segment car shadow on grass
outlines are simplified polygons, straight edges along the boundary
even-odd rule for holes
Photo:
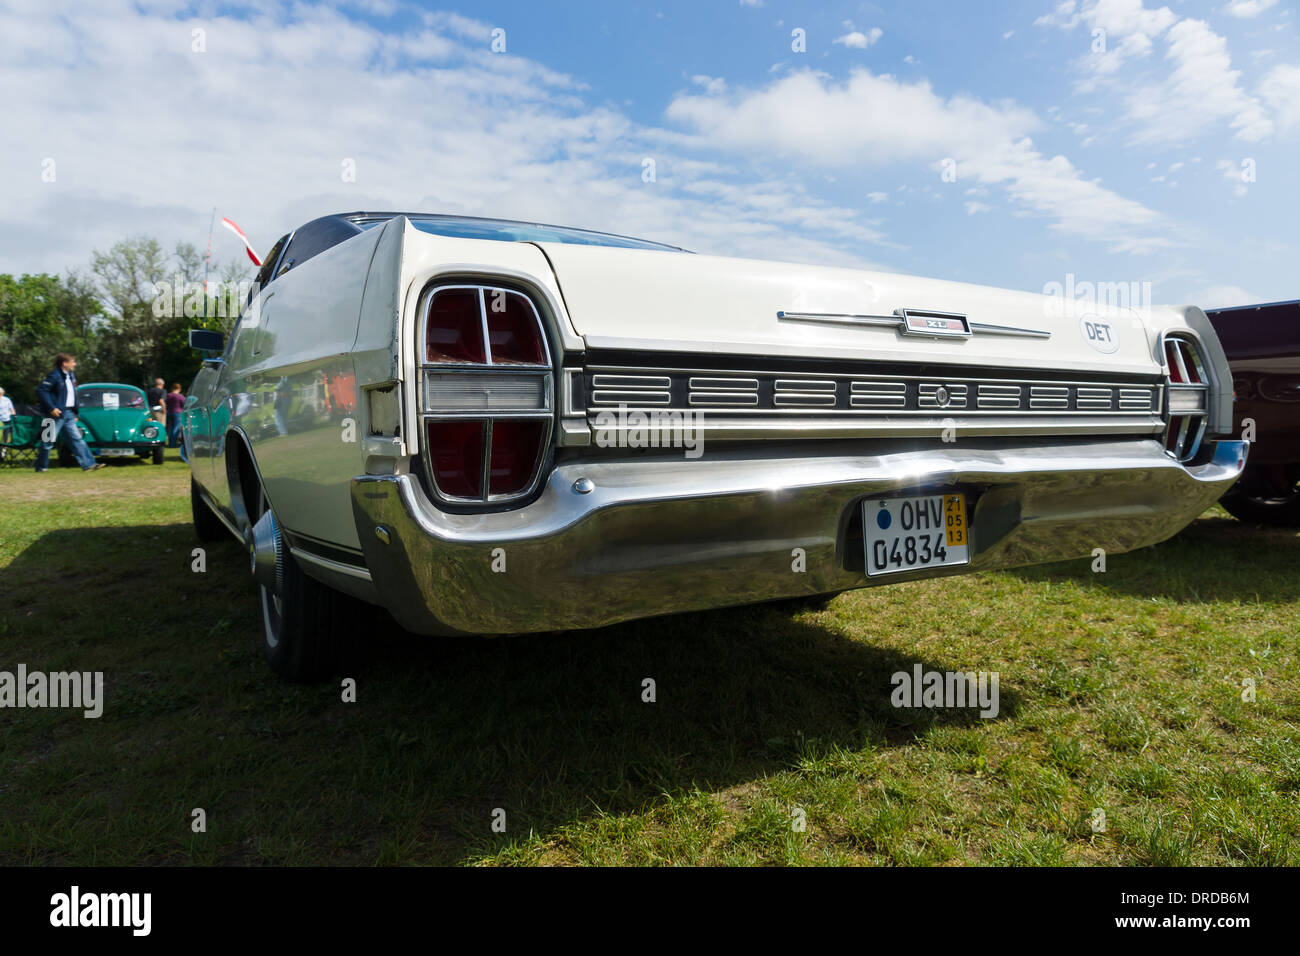
[[[195,541],[187,524],[50,531],[20,553],[6,572],[19,580],[72,581],[73,603],[59,589],[37,588],[20,599],[0,598],[0,613],[16,612],[16,626],[0,634],[0,659],[104,672],[109,690],[102,719],[90,721],[49,716],[13,726],[16,752],[48,752],[11,793],[5,812],[30,821],[60,819],[57,801],[69,802],[67,823],[47,835],[40,862],[211,863],[458,863],[486,856],[530,834],[551,835],[602,815],[637,812],[692,794],[740,787],[833,753],[896,749],[940,726],[979,732],[978,708],[899,709],[891,704],[894,674],[969,669],[970,661],[930,659],[844,637],[822,613],[765,605],[650,619],[589,631],[492,638],[429,638],[405,634],[378,608],[358,633],[366,660],[345,676],[355,681],[355,702],[347,702],[343,679],[309,687],[284,684],[260,661],[260,618],[243,551],[233,540],[206,547],[204,572],[190,571]],[[164,554],[173,562],[152,600],[133,599],[143,570],[156,585],[156,562],[142,565],[142,554]],[[1015,687],[1001,686],[997,720],[1012,718],[1021,704]],[[197,841],[187,825],[193,807],[203,807],[214,825]],[[492,831],[497,810],[505,811],[506,833]],[[28,794],[31,805],[12,805],[18,792]]]
[[[1224,517],[1200,518],[1171,539],[1130,553],[1106,556],[1106,573],[1093,572],[1093,558],[1006,571],[1025,581],[1042,582],[1073,581],[1082,586],[1135,596],[1164,599],[1181,603],[1236,602],[1292,603],[1300,600],[1300,535],[1295,530],[1260,527]]]

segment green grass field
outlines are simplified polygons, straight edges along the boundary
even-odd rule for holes
[[[1110,560],[1104,575],[1083,561],[841,594],[823,611],[770,605],[643,621],[590,632],[467,641],[408,637],[377,612],[369,661],[357,674],[357,703],[342,703],[339,684],[305,687],[283,684],[260,660],[258,608],[242,549],[232,540],[208,548],[206,573],[192,572],[187,470],[171,453],[165,466],[120,462],[94,473],[55,469],[44,475],[0,469],[0,669],[104,671],[107,701],[98,721],[69,710],[0,710],[0,864],[1292,864],[1300,863],[1300,679],[1297,675],[1300,535],[1245,527],[1215,509],[1170,543]],[[999,672],[1002,710],[991,720],[969,711],[894,709],[890,675],[919,663],[927,669]],[[191,832],[193,809],[206,811],[207,832]],[[657,701],[642,702],[642,679],[656,681]],[[1257,700],[1242,702],[1243,679],[1256,680]],[[1105,832],[1093,832],[1094,810],[1105,811]],[[492,830],[495,809],[504,810],[505,833]]]

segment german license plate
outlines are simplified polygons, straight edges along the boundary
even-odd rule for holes
[[[938,495],[866,499],[863,503],[865,562],[868,577],[912,570],[966,564],[969,560],[969,529],[964,494],[942,494]]]
[[[99,454],[105,457],[127,457],[136,455],[137,453],[133,448],[109,448],[107,449],[102,449]]]

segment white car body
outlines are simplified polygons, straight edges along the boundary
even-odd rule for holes
[[[184,428],[201,500],[257,554],[276,550],[318,584],[386,608],[407,628],[420,633],[502,633],[593,626],[650,614],[826,593],[878,583],[1128,550],[1164,539],[1181,529],[1232,484],[1244,464],[1245,445],[1217,438],[1231,428],[1232,395],[1226,360],[1204,312],[1195,307],[1099,308],[1076,300],[891,274],[699,255],[670,250],[432,235],[405,215],[387,215],[287,270],[257,292],[220,360],[209,361],[191,390]],[[548,445],[528,495],[479,507],[449,505],[425,465],[429,386],[455,370],[427,363],[420,322],[432,290],[444,285],[519,292],[530,300],[546,332]],[[908,570],[869,579],[853,554],[863,500],[955,491],[966,493],[972,537],[968,564]],[[639,413],[689,412],[702,453],[628,445]],[[1196,367],[1182,383],[1168,366],[1185,358]],[[259,581],[274,590],[279,570],[264,561]],[[1165,436],[1174,398],[1184,411],[1171,438]],[[338,404],[352,380],[354,407]]]

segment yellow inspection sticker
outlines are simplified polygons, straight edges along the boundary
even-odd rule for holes
[[[946,544],[950,547],[963,546],[967,545],[967,525],[964,498],[963,494],[949,494],[944,496],[944,517],[946,536]]]

